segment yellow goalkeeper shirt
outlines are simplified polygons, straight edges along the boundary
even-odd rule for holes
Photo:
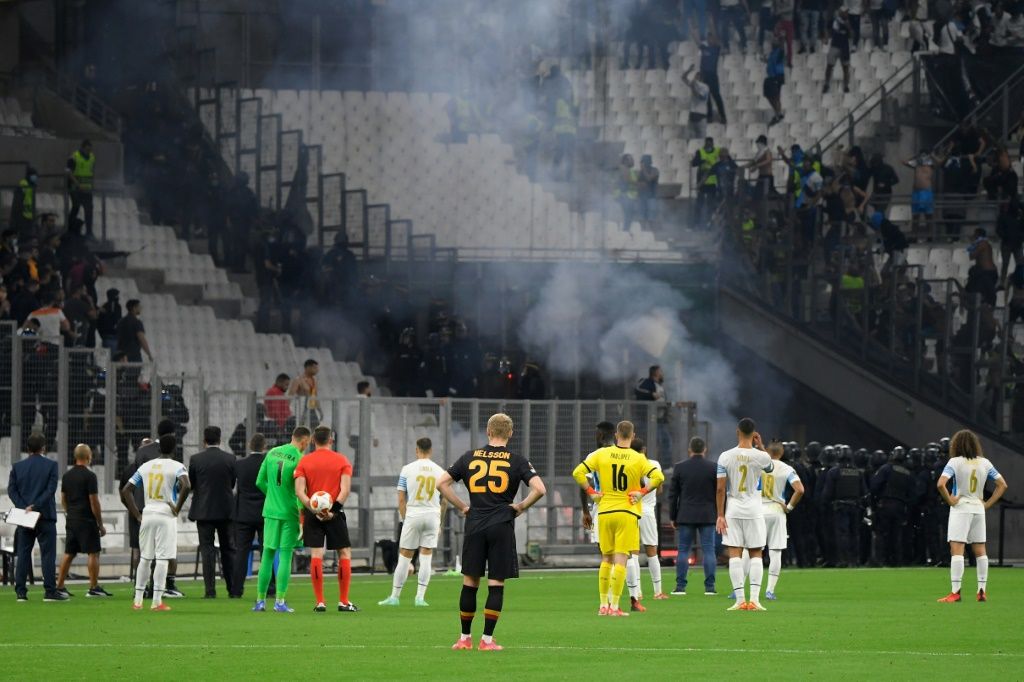
[[[640,502],[632,504],[628,496],[628,492],[642,489],[641,480],[646,476],[649,480],[649,489],[655,489],[665,480],[663,472],[643,455],[629,448],[622,448],[614,445],[601,448],[591,453],[574,469],[572,476],[581,487],[588,485],[588,474],[593,482],[593,487],[603,494],[597,503],[598,514],[611,512],[626,511],[638,517],[642,516],[642,506]]]

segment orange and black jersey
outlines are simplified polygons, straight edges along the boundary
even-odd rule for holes
[[[447,472],[454,481],[463,481],[468,489],[470,510],[466,522],[464,531],[467,535],[514,519],[514,513],[510,506],[514,501],[521,483],[527,483],[538,474],[525,457],[509,451],[506,447],[486,446],[479,449],[467,452],[448,468]]]

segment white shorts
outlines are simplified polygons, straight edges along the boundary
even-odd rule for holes
[[[400,549],[414,550],[420,547],[433,549],[437,546],[440,523],[440,516],[433,513],[406,518],[403,524],[399,545]]]
[[[956,512],[951,510],[948,522],[948,541],[972,544],[986,542],[986,517],[985,513]]]
[[[723,545],[730,547],[753,549],[763,549],[766,544],[766,527],[764,518],[748,519],[731,518],[726,516],[727,529],[723,535]]]
[[[658,547],[658,531],[657,522],[655,517],[652,513],[651,515],[642,515],[639,524],[640,536],[642,545]]]
[[[788,542],[787,516],[782,512],[766,511],[764,517],[766,529],[767,545],[768,549],[775,550],[786,550]]]
[[[594,544],[599,544],[598,522],[599,518],[596,507],[591,507],[591,513],[592,523],[590,532],[590,542]]]
[[[144,514],[140,526],[139,537],[140,557],[145,560],[175,560],[177,555],[177,521],[176,517],[159,514]]]

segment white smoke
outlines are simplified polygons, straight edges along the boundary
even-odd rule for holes
[[[716,440],[734,431],[737,415],[739,380],[733,368],[720,351],[696,340],[686,325],[687,312],[691,307],[690,301],[667,283],[655,280],[640,271],[607,264],[574,265],[566,263],[556,266],[540,288],[537,302],[527,313],[519,332],[520,341],[531,356],[541,361],[552,376],[565,379],[580,374],[598,375],[606,383],[633,381],[645,376],[650,365],[659,364],[664,368],[666,393],[670,401],[696,401],[700,417],[710,421]]]

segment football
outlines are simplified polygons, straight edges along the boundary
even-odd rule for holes
[[[313,511],[318,513],[329,510],[333,503],[330,493],[319,491],[310,496],[310,506]]]

